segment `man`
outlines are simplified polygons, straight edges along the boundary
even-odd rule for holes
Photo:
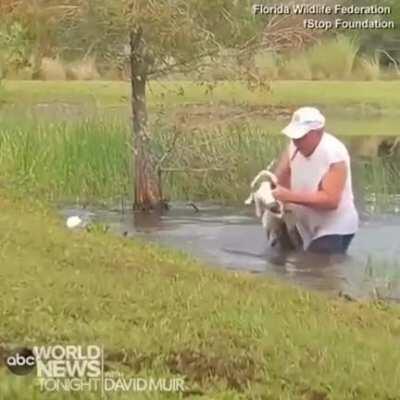
[[[343,143],[330,134],[324,131],[325,123],[325,118],[318,109],[310,107],[302,107],[295,112],[290,123],[282,132],[291,139],[288,149],[283,154],[275,172],[278,178],[279,185],[273,192],[274,197],[284,203],[288,203],[288,207],[292,210],[296,219],[296,225],[303,240],[304,250],[320,253],[345,253],[358,229],[358,214],[354,203],[349,153]]]

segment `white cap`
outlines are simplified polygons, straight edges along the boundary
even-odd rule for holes
[[[292,119],[289,125],[285,127],[282,131],[285,135],[292,139],[298,139],[306,135],[309,131],[323,128],[325,125],[325,118],[318,109],[311,107],[303,107],[295,111],[292,117]]]

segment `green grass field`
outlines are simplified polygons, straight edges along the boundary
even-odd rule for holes
[[[68,231],[58,217],[38,203],[19,199],[1,192],[0,198],[1,250],[0,308],[2,312],[0,327],[1,348],[4,353],[9,344],[29,346],[37,344],[101,344],[105,346],[106,363],[111,369],[124,372],[128,376],[185,377],[186,391],[203,394],[197,398],[216,399],[396,399],[399,392],[399,357],[400,309],[380,303],[349,303],[296,289],[274,281],[218,271],[202,265],[183,254],[135,241],[114,238],[106,234]],[[99,398],[69,393],[48,395],[38,393],[31,376],[25,377],[14,376],[3,366],[0,372],[0,399],[80,399]],[[117,398],[183,398],[184,394],[167,395],[144,393]]]
[[[219,104],[234,104],[255,106],[272,105],[297,106],[307,104],[342,107],[358,106],[363,107],[368,111],[370,107],[388,111],[398,112],[400,104],[400,81],[376,81],[372,82],[342,81],[275,81],[270,84],[271,90],[264,88],[249,90],[245,83],[238,82],[218,83],[212,91],[207,93],[207,85],[201,85],[188,81],[156,81],[149,84],[149,99],[150,105],[155,106],[162,104],[174,105],[189,104]],[[2,102],[14,104],[28,104],[59,102],[84,103],[110,106],[128,102],[129,96],[129,84],[121,82],[76,82],[3,81],[6,92],[0,98]]]
[[[211,171],[198,174],[168,173],[164,176],[165,192],[170,200],[212,200],[228,203],[241,203],[248,190],[248,183],[257,171],[277,157],[284,144],[279,132],[289,122],[293,108],[306,104],[321,104],[327,114],[327,130],[339,136],[352,137],[363,135],[380,136],[397,136],[400,119],[398,112],[399,92],[396,88],[399,82],[303,82],[297,81],[273,82],[271,91],[250,91],[243,82],[219,83],[211,93],[205,93],[206,87],[189,82],[167,82],[150,82],[149,103],[155,153],[160,157],[169,146],[175,129],[181,131],[176,150],[164,166],[168,168],[218,168],[226,173]],[[0,111],[0,166],[4,180],[14,189],[21,189],[30,195],[45,197],[52,201],[94,202],[113,201],[129,196],[132,190],[130,164],[130,131],[129,84],[120,82],[52,82],[6,81],[1,96],[4,111]],[[398,170],[393,162],[384,172],[385,160],[362,170],[361,183],[371,190],[384,195],[397,190],[392,181]],[[374,155],[381,141],[367,139],[360,147],[363,154]]]

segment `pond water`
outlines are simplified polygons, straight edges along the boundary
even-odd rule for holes
[[[141,237],[153,242],[184,251],[210,264],[232,271],[243,271],[264,276],[273,276],[310,289],[323,291],[332,294],[344,293],[356,298],[372,297],[400,301],[400,264],[396,264],[400,254],[400,215],[388,215],[372,216],[362,212],[360,230],[354,240],[347,256],[334,256],[330,257],[305,254],[279,253],[267,246],[262,228],[254,216],[253,211],[245,208],[234,208],[197,204],[200,211],[196,212],[190,205],[182,203],[173,203],[170,211],[161,216],[136,214],[120,211],[91,210],[67,207],[62,210],[63,216],[79,215],[87,220],[107,224],[112,232],[129,237]]]

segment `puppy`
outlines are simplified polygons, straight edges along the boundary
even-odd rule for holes
[[[272,191],[278,185],[277,178],[273,173],[268,170],[271,166],[272,162],[266,170],[262,170],[253,180],[251,184],[252,192],[245,202],[246,205],[250,205],[254,202],[255,206],[256,216],[261,219],[262,225],[267,237],[269,245],[273,247],[278,245],[284,249],[297,249],[302,246],[301,239],[296,227],[293,214],[290,210],[285,209],[284,204],[273,197]],[[265,179],[256,191],[255,188],[261,178]]]
[[[278,215],[282,216],[280,212],[283,208],[282,204],[280,202],[276,201],[272,194],[272,190],[276,188],[277,184],[277,180],[276,176],[267,170],[262,170],[253,180],[251,184],[252,191],[248,198],[246,199],[245,204],[250,206],[254,201],[257,218],[261,218],[265,209],[270,209]],[[254,191],[257,183],[261,178],[265,178],[267,180],[260,184],[258,190]]]

